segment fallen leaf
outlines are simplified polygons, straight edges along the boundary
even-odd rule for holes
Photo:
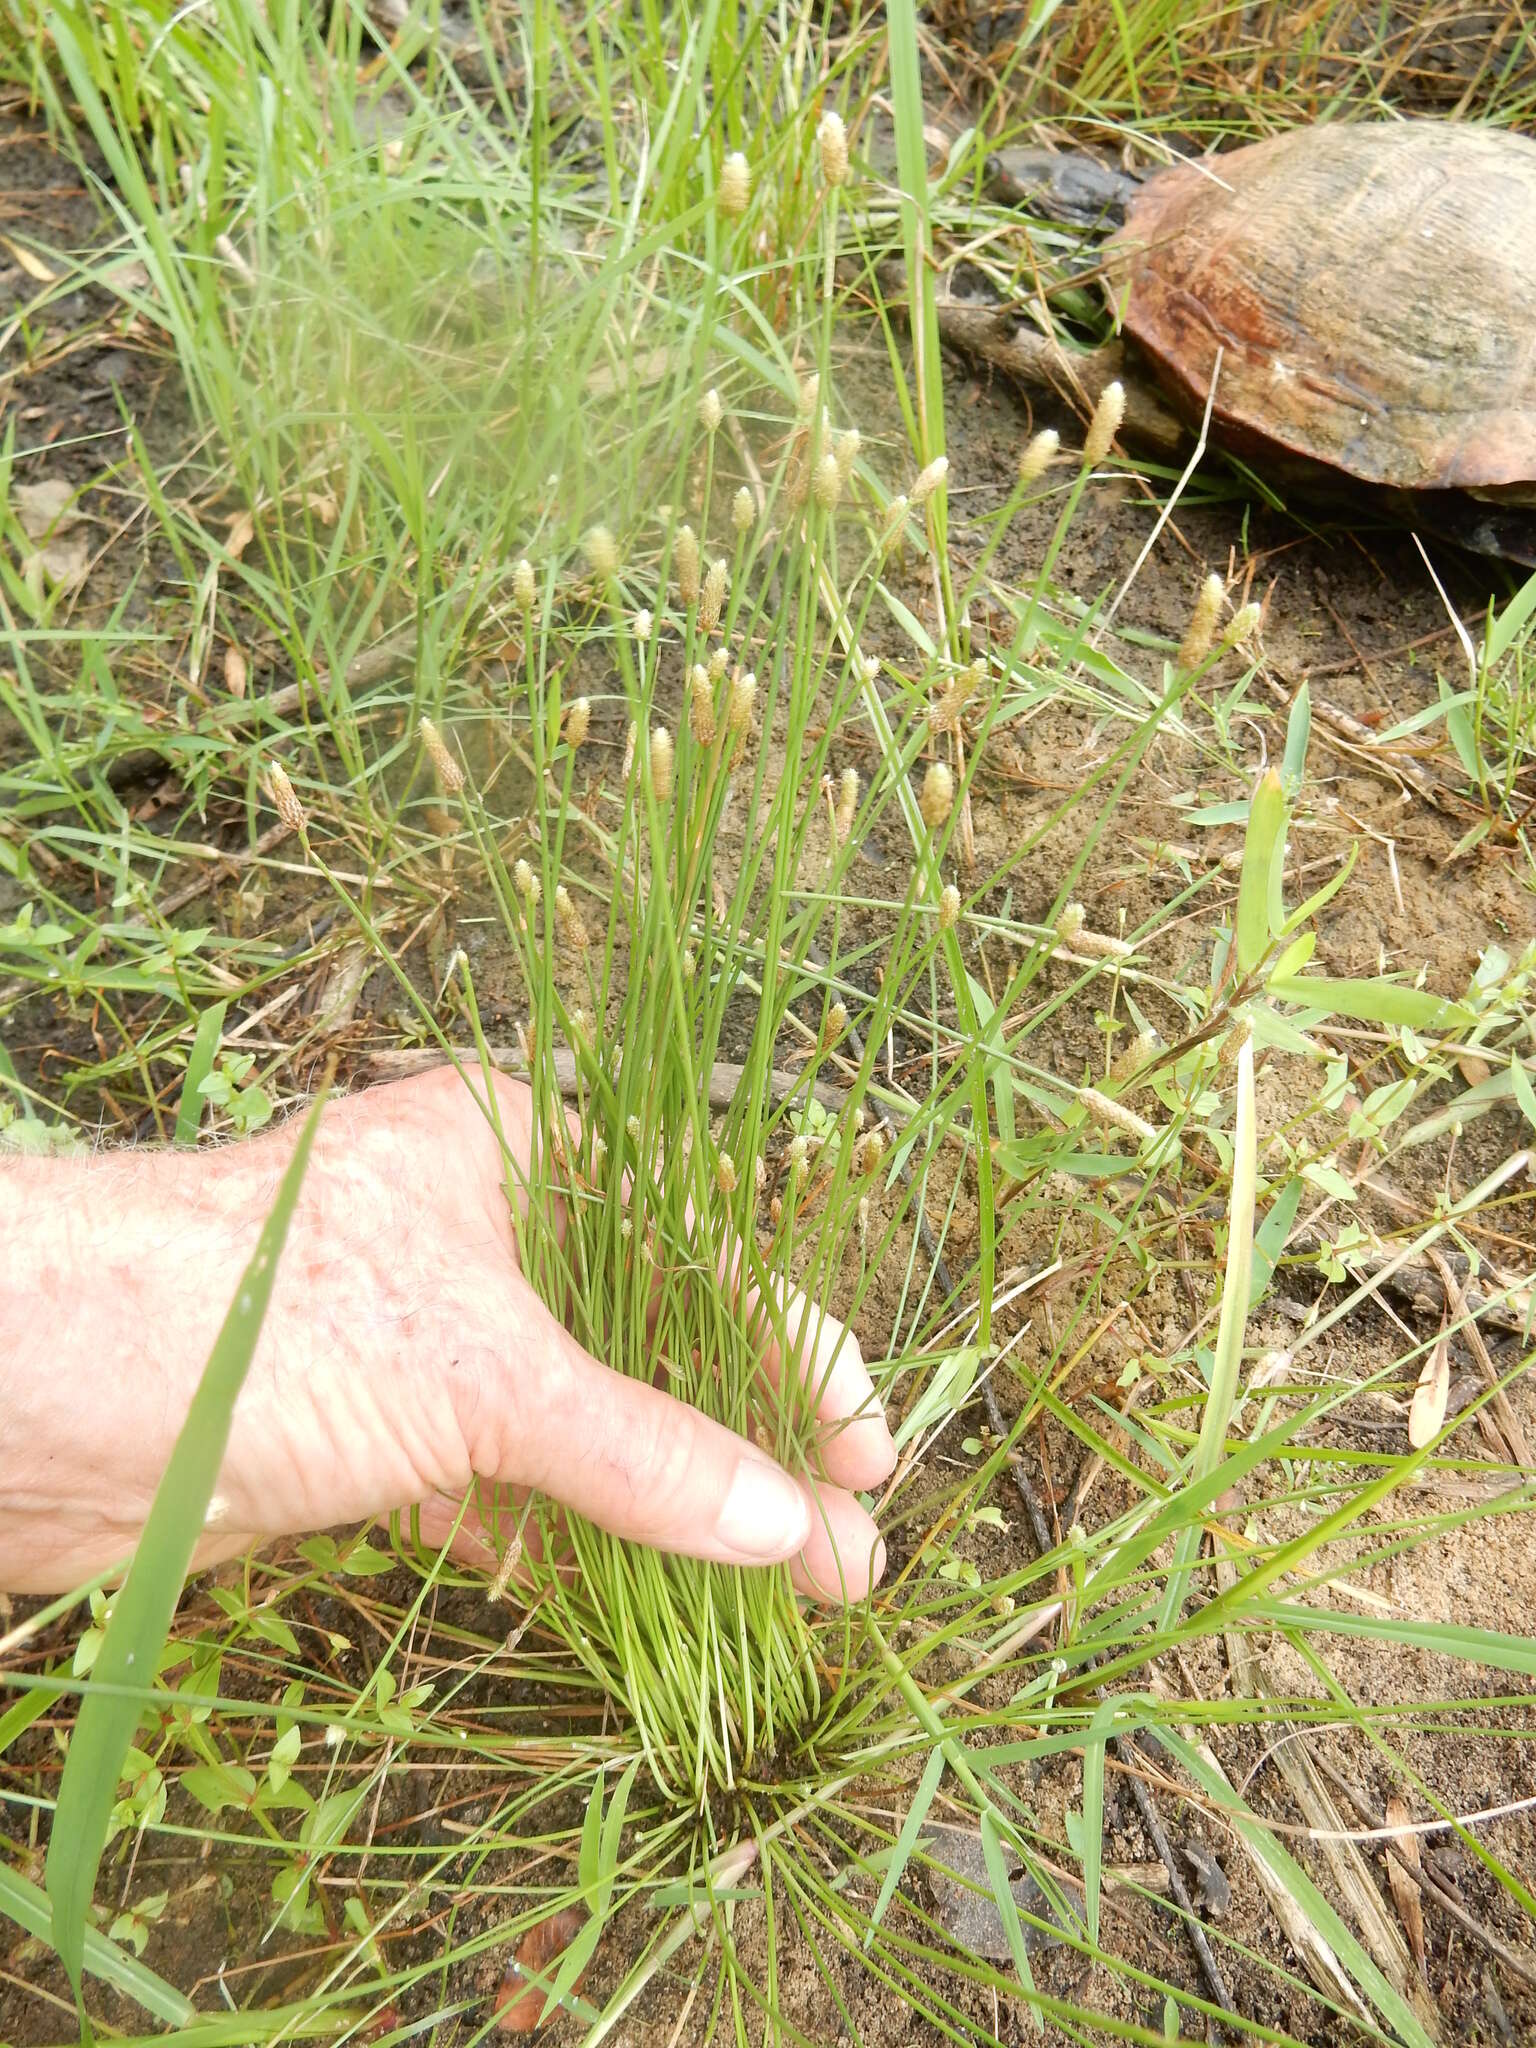
[[[24,560],[20,568],[23,577],[34,583],[39,572],[57,592],[67,592],[76,589],[85,581],[90,551],[86,537],[76,535],[63,540],[51,541]]]
[[[1230,1884],[1216,1855],[1197,1837],[1181,1846],[1181,1852],[1195,1876],[1194,1904],[1204,1909],[1212,1920],[1222,1919],[1230,1908],[1231,1899]]]
[[[1478,1055],[1467,1052],[1456,1054],[1456,1063],[1463,1079],[1469,1087],[1480,1085],[1490,1079],[1491,1071],[1489,1063]]]
[[[530,1978],[548,1975],[556,1961],[585,1925],[586,1915],[577,1907],[562,1910],[537,1923],[523,1938],[497,1992],[495,2029],[516,2034],[532,2033],[542,2026],[557,2008],[550,2007],[545,1991],[526,1981]],[[586,1976],[583,1970],[571,1988],[572,1993],[579,1991]]]
[[[664,346],[627,358],[622,367],[600,365],[591,371],[586,380],[586,390],[595,397],[608,397],[629,386],[631,380],[641,386],[651,385],[661,380],[668,372],[671,361],[670,351]]]
[[[254,515],[248,510],[243,510],[230,521],[226,531],[225,545],[226,551],[234,561],[239,561],[254,536]]]
[[[148,290],[150,282],[149,272],[142,260],[133,258],[111,267],[101,275],[101,284],[121,293]]]
[[[961,1827],[939,1824],[923,1829],[922,1848],[930,1863],[924,1873],[938,1915],[957,1944],[973,1956],[999,1962],[1011,1959],[1012,1947],[993,1892],[980,1834]],[[1043,1893],[1026,1872],[1011,1878],[1010,1888],[1017,1907],[1039,1919],[1054,1923],[1055,1917]],[[1059,1939],[1025,1922],[1023,1931],[1027,1949],[1033,1952]]]
[[[20,483],[12,486],[10,497],[20,525],[29,539],[40,541],[46,537],[60,535],[79,522],[82,516],[76,501],[77,487],[64,478],[46,478],[33,483]]]
[[[1408,1422],[1408,1438],[1413,1449],[1423,1448],[1435,1438],[1443,1425],[1448,1399],[1450,1381],[1449,1362],[1449,1338],[1442,1325],[1442,1332],[1425,1361],[1411,1404]]]
[[[1400,1797],[1392,1796],[1386,1807],[1386,1826],[1395,1831],[1387,1850],[1387,1874],[1392,1897],[1421,1977],[1426,1975],[1424,1924],[1418,1874],[1422,1868],[1418,1836],[1411,1830],[1409,1808]]]
[[[50,284],[57,281],[56,274],[33,252],[8,237],[0,237],[4,245],[20,268],[33,280],[42,284]]]
[[[233,642],[226,644],[223,660],[223,669],[225,684],[231,695],[238,699],[243,699],[246,693],[248,674],[248,665],[241,649]]]

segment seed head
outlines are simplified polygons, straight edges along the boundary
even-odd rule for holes
[[[446,794],[454,794],[463,789],[465,782],[464,772],[431,720],[423,715],[419,722],[419,733],[423,746],[429,757],[441,786]]]
[[[567,712],[565,722],[565,742],[573,751],[580,748],[588,736],[591,719],[590,700],[584,696],[574,699]]]
[[[1141,1029],[1127,1044],[1114,1059],[1109,1070],[1111,1080],[1120,1085],[1128,1083],[1155,1059],[1161,1047],[1161,1042],[1157,1034],[1149,1029]]]
[[[1258,630],[1262,617],[1262,606],[1256,602],[1248,602],[1235,613],[1222,637],[1224,646],[1241,646],[1250,640]]]
[[[1059,434],[1054,429],[1045,429],[1035,434],[1027,444],[1020,457],[1018,467],[1018,484],[1021,489],[1027,489],[1037,482],[1054,461],[1059,450]]]
[[[1236,1065],[1243,1048],[1251,1038],[1251,1025],[1245,1017],[1235,1023],[1222,1040],[1218,1052],[1218,1071],[1224,1074],[1230,1072]]]
[[[719,213],[729,219],[740,218],[747,209],[751,194],[751,172],[747,157],[742,152],[732,152],[726,156],[722,165],[717,190],[717,206]]]
[[[722,680],[729,665],[729,651],[723,646],[718,646],[711,652],[708,664],[708,672],[712,683],[717,684]]]
[[[880,673],[881,663],[879,657],[866,654],[861,646],[855,645],[850,656],[850,667],[856,681],[862,686],[872,685]]]
[[[612,533],[606,526],[600,524],[592,527],[585,536],[584,549],[590,570],[600,579],[607,580],[617,575],[619,564],[617,544]]]
[[[734,1191],[737,1185],[737,1172],[730,1153],[722,1151],[717,1156],[715,1171],[716,1184],[720,1192],[728,1195]]]
[[[1096,1124],[1116,1128],[1144,1144],[1154,1142],[1160,1135],[1156,1127],[1137,1115],[1122,1103],[1091,1088],[1083,1088],[1078,1091],[1078,1097]]]
[[[1126,401],[1124,387],[1116,380],[1106,386],[1093,413],[1084,442],[1082,463],[1090,469],[1096,467],[1108,454],[1124,419]]]
[[[628,725],[621,772],[622,779],[628,780],[633,764],[638,734],[638,725],[632,720]]]
[[[842,116],[830,108],[823,116],[817,131],[823,179],[829,187],[839,187],[846,183],[849,173],[849,161],[846,129]]]
[[[530,612],[535,604],[537,591],[535,573],[530,561],[524,556],[515,563],[512,573],[512,584],[515,601],[524,612]]]
[[[857,1226],[861,1251],[867,1249],[870,1214],[870,1201],[868,1195],[860,1198],[857,1207]]]
[[[732,505],[732,529],[739,535],[744,535],[751,530],[756,518],[756,507],[752,492],[745,485],[736,491]]]
[[[631,1114],[626,1120],[626,1133],[632,1145],[638,1148],[642,1137],[642,1127],[640,1117],[636,1114]]]
[[[739,672],[732,679],[727,714],[727,726],[730,733],[737,738],[745,735],[751,725],[757,690],[755,674]]]
[[[883,1132],[876,1128],[865,1133],[859,1140],[854,1151],[853,1165],[855,1174],[862,1177],[872,1174],[879,1166],[885,1147]]]
[[[833,450],[842,486],[846,486],[851,477],[861,449],[862,437],[857,427],[844,430],[834,437]]]
[[[1070,901],[1063,908],[1056,922],[1055,930],[1058,938],[1067,945],[1073,944],[1086,926],[1086,911],[1080,902]]]
[[[665,803],[671,798],[673,788],[674,748],[670,732],[665,727],[658,727],[650,734],[649,755],[653,785],[658,803]]]
[[[518,859],[512,872],[515,885],[530,911],[537,905],[541,895],[541,882],[526,859]]]
[[[759,1155],[754,1157],[753,1166],[754,1186],[759,1197],[765,1191],[767,1183],[767,1169],[764,1160]]]
[[[797,1177],[802,1176],[807,1170],[809,1148],[807,1138],[802,1134],[795,1137],[790,1146],[788,1155],[790,1172]]]
[[[848,767],[841,772],[834,812],[834,833],[839,844],[845,842],[850,835],[855,819],[860,791],[860,779],[856,768]]]
[[[591,1175],[594,1182],[600,1182],[603,1176],[608,1156],[608,1149],[605,1139],[599,1134],[594,1134],[591,1147]]]
[[[694,740],[702,748],[707,748],[712,744],[716,731],[713,690],[707,669],[701,664],[694,664],[689,673],[689,725]]]
[[[938,830],[949,816],[953,802],[954,791],[953,778],[949,768],[943,761],[929,764],[924,777],[920,799],[921,817],[931,832]]]
[[[307,816],[286,770],[280,762],[272,761],[267,769],[267,782],[270,798],[281,821],[289,829],[302,835],[307,830]]]
[[[949,884],[943,888],[940,899],[938,923],[941,930],[949,930],[954,928],[959,919],[961,904],[960,893],[955,885]]]
[[[565,939],[577,951],[585,950],[590,940],[584,922],[565,885],[558,885],[555,892],[555,908],[556,920]]]
[[[697,963],[695,953],[691,947],[685,947],[680,958],[680,966],[683,980],[691,982],[695,975],[697,967]]]
[[[713,634],[718,625],[727,592],[728,566],[724,558],[720,557],[712,563],[705,577],[699,604],[698,619],[699,631],[706,635]]]
[[[811,372],[800,382],[797,400],[798,411],[803,418],[810,419],[816,415],[820,392],[820,377],[818,372]]]
[[[635,613],[632,623],[632,629],[636,641],[643,645],[651,639],[654,624],[653,613],[648,609],[640,609]]]
[[[1205,577],[1198,594],[1182,641],[1176,656],[1176,667],[1187,674],[1200,667],[1211,651],[1224,595],[1224,583],[1220,575],[1213,573]]]
[[[946,480],[950,465],[948,456],[940,455],[929,462],[914,480],[907,495],[912,506],[920,506]]]
[[[698,405],[698,418],[701,428],[708,434],[714,434],[721,425],[723,418],[723,405],[718,391],[712,387],[702,395]]]
[[[829,1009],[824,1024],[822,1043],[828,1048],[842,1039],[848,1029],[848,1014],[845,1006],[840,1000],[833,1003]]]
[[[701,566],[699,545],[696,534],[690,525],[685,524],[677,530],[674,546],[674,559],[677,583],[680,599],[685,606],[691,606],[698,601],[701,585]]]
[[[812,488],[817,503],[826,513],[835,510],[842,490],[843,476],[835,454],[829,451],[820,458],[815,469]]]

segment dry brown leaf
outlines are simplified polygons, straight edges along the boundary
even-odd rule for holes
[[[586,390],[595,397],[607,397],[628,386],[631,379],[643,387],[657,382],[667,374],[671,363],[670,351],[665,347],[658,347],[647,352],[630,357],[621,369],[600,364],[586,378]]]
[[[537,1924],[522,1938],[496,1996],[496,2030],[518,2034],[533,2033],[558,2009],[549,2005],[546,1992],[528,1983],[527,1978],[546,1975],[585,1924],[586,1916],[578,1907],[562,1909]],[[583,1970],[571,1988],[578,1992],[586,1976]]]
[[[335,497],[327,493],[307,492],[304,498],[304,503],[309,510],[313,511],[322,524],[328,527],[334,526],[339,514],[339,507]]]
[[[11,502],[21,527],[29,539],[41,541],[50,536],[58,537],[80,521],[82,515],[76,503],[76,487],[64,478],[46,478],[36,482],[14,484],[10,491]]]
[[[1490,1079],[1491,1069],[1489,1063],[1478,1055],[1467,1052],[1456,1054],[1456,1063],[1463,1079],[1469,1087],[1477,1086]]]
[[[254,515],[248,510],[242,510],[230,522],[226,532],[225,549],[234,561],[239,561],[254,536]]]
[[[223,660],[223,669],[225,684],[231,695],[239,700],[245,698],[248,676],[248,666],[242,651],[234,642],[226,644]]]
[[[41,284],[50,284],[57,281],[56,273],[48,267],[38,255],[8,237],[0,237],[11,256],[28,277]]]
[[[149,271],[141,259],[133,258],[113,266],[101,275],[102,284],[116,291],[124,293],[147,290],[150,283]]]
[[[1386,1824],[1395,1831],[1387,1853],[1387,1872],[1391,1894],[1417,1967],[1422,1978],[1426,1972],[1424,1925],[1421,1897],[1417,1877],[1421,1864],[1418,1836],[1411,1831],[1409,1808],[1400,1797],[1394,1796],[1386,1804]]]
[[[1449,1358],[1449,1339],[1442,1325],[1442,1332],[1425,1361],[1411,1404],[1408,1422],[1408,1438],[1413,1449],[1421,1449],[1436,1437],[1444,1423],[1450,1383]]]
[[[81,534],[61,540],[52,540],[24,560],[21,566],[22,577],[35,584],[39,575],[58,592],[70,592],[85,582],[90,552],[87,539]]]

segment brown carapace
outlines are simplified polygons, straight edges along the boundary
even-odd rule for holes
[[[1112,378],[1126,383],[1125,437],[1170,458],[1210,407],[1212,441],[1311,496],[1375,495],[1389,514],[1476,551],[1536,565],[1536,139],[1466,121],[1325,123],[1132,178],[1089,156],[1007,149],[988,164],[994,195],[1048,220],[1113,231],[1098,267],[1122,334],[1091,351],[1077,351],[1014,309],[942,298],[937,313],[944,337],[1028,383],[1044,382],[1090,406]]]
[[[1135,192],[1109,249],[1109,283],[1125,327],[1185,416],[1199,418],[1215,378],[1214,417],[1228,446],[1277,447],[1370,483],[1406,490],[1496,490],[1536,485],[1536,140],[1472,124],[1415,121],[1396,124],[1323,124],[1153,174]]]

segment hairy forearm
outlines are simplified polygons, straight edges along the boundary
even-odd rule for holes
[[[250,1174],[242,1163],[193,1162],[174,1153],[138,1150],[91,1159],[15,1160],[0,1165],[0,1586],[18,1590],[66,1584],[119,1561],[130,1551],[243,1263],[259,1232],[262,1212],[241,1213]]]

